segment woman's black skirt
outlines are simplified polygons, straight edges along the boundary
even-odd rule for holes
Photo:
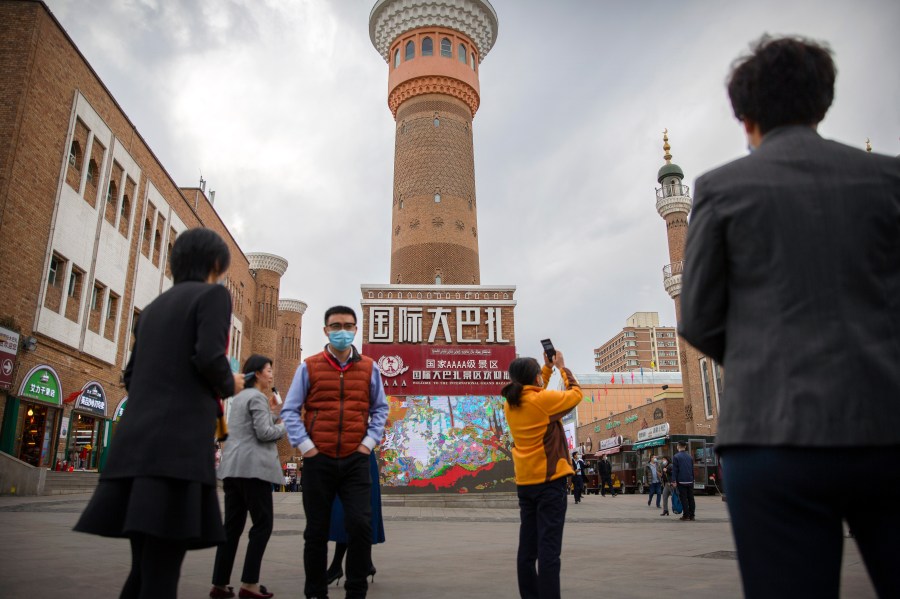
[[[226,540],[215,486],[204,485],[200,482],[161,477],[135,477],[137,478],[104,479],[100,481],[90,502],[73,530],[110,537],[129,537],[146,535],[167,539],[193,549],[215,546]]]

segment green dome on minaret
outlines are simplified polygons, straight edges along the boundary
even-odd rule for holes
[[[671,176],[675,176],[680,179],[684,179],[684,174],[681,168],[677,164],[671,163],[672,155],[669,153],[671,148],[668,142],[667,129],[665,129],[663,139],[664,143],[663,148],[665,152],[664,157],[666,163],[658,170],[658,182],[662,183],[665,178]]]

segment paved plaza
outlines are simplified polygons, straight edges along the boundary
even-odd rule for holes
[[[562,557],[562,597],[658,598],[663,597],[720,598],[741,596],[739,578],[725,504],[719,497],[698,497],[696,522],[684,522],[659,516],[660,510],[646,505],[646,494],[614,497],[590,496],[577,506],[569,502]],[[518,516],[517,509],[405,507],[386,495],[385,520],[387,543],[374,548],[373,554],[378,573],[368,595],[373,598],[517,598],[514,564]],[[66,597],[116,598],[130,566],[128,541],[91,536],[70,531],[90,495],[64,495],[48,497],[0,497],[0,595],[3,599]],[[275,529],[265,557],[261,582],[279,597],[302,598],[302,530],[305,524],[300,493],[275,493]],[[189,552],[182,571],[179,597],[200,599],[208,596],[214,549]],[[875,597],[854,542],[845,542],[841,597],[857,599]],[[245,547],[242,541],[234,574],[239,577]],[[343,589],[331,586],[330,597],[343,597]]]

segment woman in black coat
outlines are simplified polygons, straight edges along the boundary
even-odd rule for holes
[[[210,229],[197,228],[183,232],[175,241],[170,258],[174,286],[146,306],[137,323],[132,354],[123,376],[130,400],[110,445],[107,464],[96,490],[74,530],[105,536],[130,538],[133,563],[120,598],[176,597],[180,566],[188,549],[211,547],[226,540],[216,493],[214,438],[220,398],[230,396],[243,387],[243,376],[232,374],[226,355],[232,305],[227,288],[216,283],[227,269],[231,258],[223,239]]]

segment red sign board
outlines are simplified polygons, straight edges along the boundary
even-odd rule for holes
[[[514,346],[493,346],[386,344],[364,344],[362,353],[375,361],[380,370],[383,384],[387,395],[499,395],[500,391],[509,381],[508,367],[517,354]]]
[[[0,389],[9,389],[13,381],[13,374],[18,350],[19,334],[5,328],[0,327]]]

